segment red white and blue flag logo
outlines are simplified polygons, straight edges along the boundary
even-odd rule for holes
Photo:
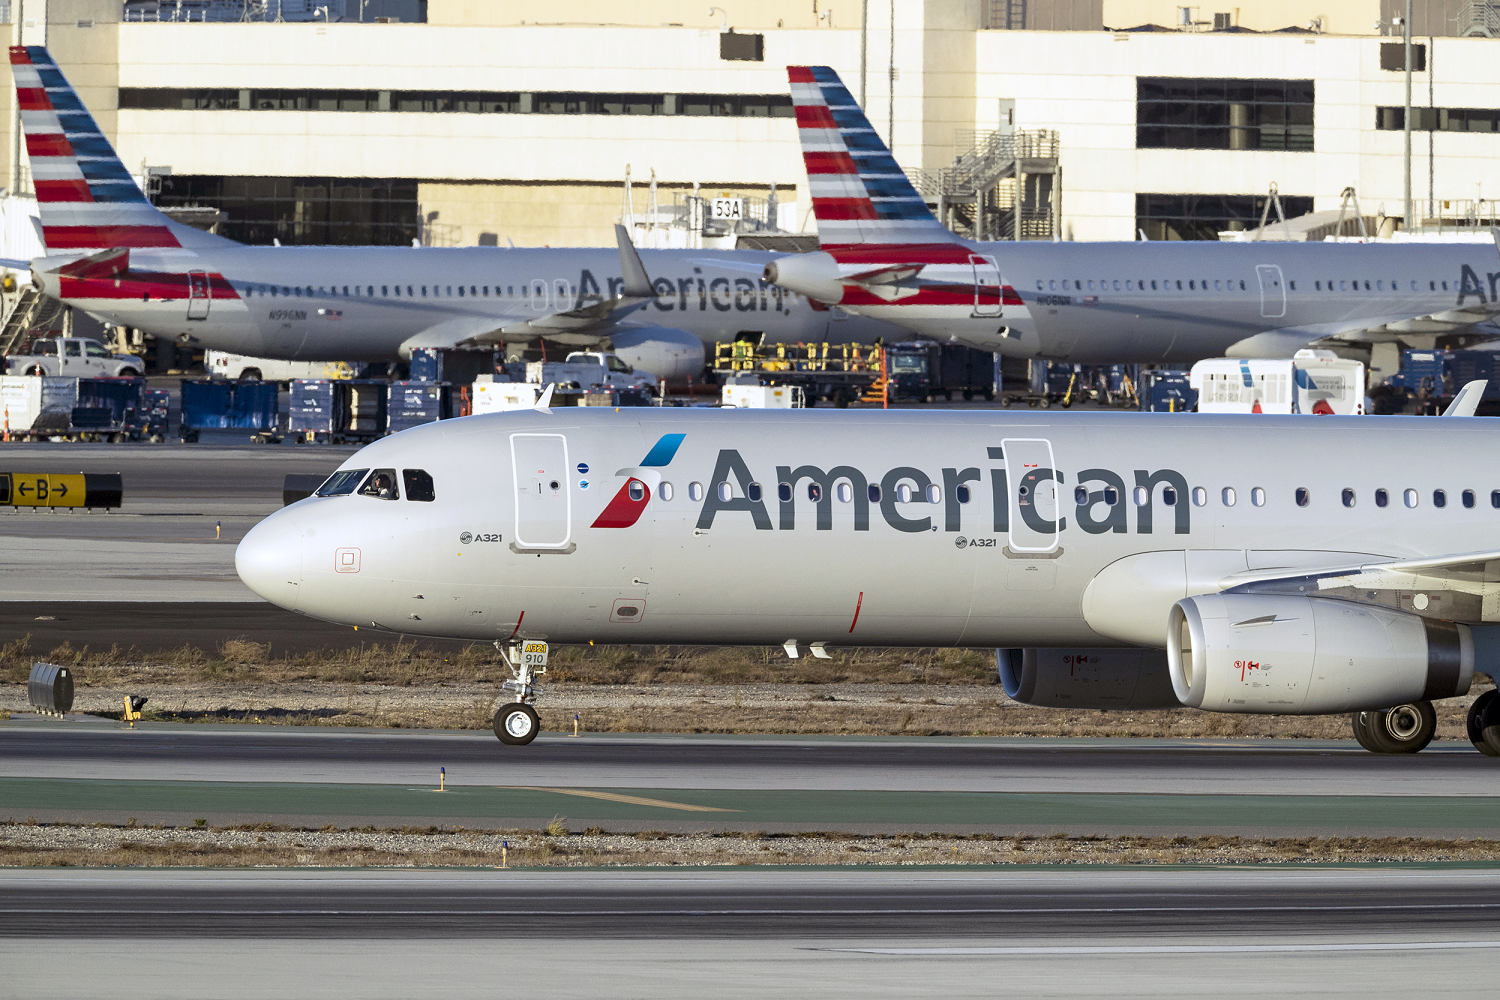
[[[655,471],[668,465],[673,460],[685,437],[684,433],[663,434],[648,452],[638,467],[622,469],[616,474],[626,476],[625,482],[590,526],[597,528],[628,528],[637,523],[651,499],[654,485],[660,485],[660,475]]]

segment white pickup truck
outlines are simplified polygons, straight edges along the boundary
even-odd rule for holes
[[[576,387],[585,391],[597,387],[616,389],[637,389],[654,390],[659,380],[651,373],[633,369],[617,356],[611,353],[588,351],[573,351],[561,362],[531,362],[526,364],[525,381],[538,384],[554,383],[561,387]]]
[[[137,377],[143,374],[145,367],[141,358],[131,355],[112,354],[98,342],[87,338],[64,337],[39,341],[34,345],[32,354],[13,356],[6,358],[6,369],[9,374],[63,376],[108,376]]]

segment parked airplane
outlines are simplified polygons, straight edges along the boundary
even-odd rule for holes
[[[955,338],[1010,355],[1090,362],[1186,362],[1214,356],[1286,357],[1313,341],[1390,342],[1466,332],[1500,312],[1500,256],[1491,244],[1380,244],[1161,242],[1104,243],[986,242],[959,239],[933,216],[834,71],[827,67],[788,67],[791,89],[822,251],[773,260],[764,276],[786,288],[939,339]]]
[[[605,343],[633,366],[670,378],[696,375],[704,367],[705,345],[744,337],[775,342],[872,341],[905,331],[824,307],[759,279],[772,254],[752,251],[647,250],[650,277],[619,226],[619,250],[600,249],[246,246],[174,222],[148,202],[45,48],[12,46],[9,54],[48,256],[30,262],[34,282],[43,293],[112,323],[210,348],[291,360],[394,360],[417,348],[530,343],[542,338],[570,347]]]
[[[1416,752],[1435,734],[1433,700],[1466,694],[1474,673],[1500,670],[1500,473],[1471,457],[1488,452],[1495,432],[1483,419],[1324,418],[1312,432],[1300,418],[1083,413],[1057,417],[987,412],[552,410],[538,410],[443,421],[386,438],[357,451],[310,497],[273,514],[249,531],[235,552],[238,575],[265,600],[312,617],[388,632],[489,641],[510,654],[515,697],[493,720],[501,741],[525,744],[537,733],[535,677],[520,642],[776,644],[822,656],[830,645],[995,646],[1006,692],[1026,704],[1083,708],[1181,707],[1240,713],[1316,714],[1351,711],[1358,740],[1374,752]],[[1489,691],[1470,710],[1468,735],[1485,754],[1500,755],[1500,699]]]

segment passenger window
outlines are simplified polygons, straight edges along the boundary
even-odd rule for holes
[[[636,479],[631,479],[627,485],[627,494],[629,499],[634,502],[642,502],[646,497],[646,487],[644,483]]]
[[[954,490],[954,497],[959,504],[966,504],[970,502],[970,488],[966,485],[957,485]]]
[[[1231,487],[1226,487],[1222,489],[1221,497],[1221,501],[1224,507],[1234,507],[1237,501],[1236,491]]]
[[[435,492],[434,483],[431,475],[424,470],[418,469],[404,469],[402,475],[402,480],[407,500],[418,502],[431,502],[435,500]]]
[[[360,495],[374,497],[384,500],[396,500],[400,498],[396,485],[396,474],[394,469],[375,469],[368,477],[358,491]]]
[[[1383,488],[1378,488],[1374,494],[1376,506],[1382,508],[1388,506],[1389,499],[1389,495],[1387,490]]]
[[[364,469],[338,470],[327,481],[315,491],[315,495],[320,497],[335,496],[344,496],[352,493],[369,470]]]
[[[1197,487],[1192,489],[1192,501],[1194,506],[1198,507],[1202,507],[1206,505],[1208,501],[1207,489],[1201,487]]]
[[[1342,491],[1342,504],[1347,508],[1355,507],[1356,497],[1355,491],[1351,488],[1344,488]]]
[[[702,483],[698,482],[690,482],[688,489],[689,499],[695,502],[703,500],[704,495],[704,488]]]
[[[875,503],[880,503],[882,495],[879,484],[870,484],[867,491],[870,502]],[[1495,496],[1500,497],[1500,491],[1497,491]],[[1500,501],[1495,505],[1500,508]]]
[[[760,502],[762,498],[762,486],[757,482],[753,482],[748,485],[746,490],[748,499],[754,502]]]
[[[847,503],[852,501],[852,487],[850,483],[846,481],[840,481],[836,487],[836,496],[840,503]]]
[[[914,497],[914,489],[910,484],[902,483],[896,487],[896,501],[902,503],[908,503],[913,501]]]
[[[1476,499],[1474,491],[1470,489],[1466,489],[1462,491],[1462,503],[1465,508],[1471,509],[1475,507]]]
[[[1436,489],[1433,493],[1433,505],[1437,508],[1444,508],[1446,505],[1446,491],[1441,489]]]
[[[793,490],[791,484],[786,482],[780,482],[778,485],[778,499],[783,503],[791,502],[793,494]]]
[[[1170,506],[1175,506],[1177,502],[1177,493],[1174,487],[1164,487],[1162,491],[1162,498],[1165,505]]]
[[[929,485],[926,489],[926,498],[928,503],[936,504],[941,501],[941,489],[936,485]]]
[[[1141,507],[1146,506],[1149,501],[1150,495],[1148,490],[1143,486],[1138,486],[1134,488],[1134,501],[1136,506]]]
[[[1251,501],[1253,506],[1258,507],[1264,507],[1266,500],[1265,490],[1260,487],[1254,487],[1251,491]]]
[[[672,483],[664,481],[658,485],[658,494],[661,500],[665,502],[669,502],[673,499],[674,491]]]
[[[1304,487],[1298,487],[1295,492],[1295,499],[1297,507],[1307,507],[1310,498],[1308,489]]]
[[[1112,506],[1117,505],[1120,501],[1120,496],[1118,490],[1113,487],[1106,487],[1104,491],[1104,498],[1107,505]]]
[[[1089,503],[1089,490],[1084,486],[1080,485],[1075,488],[1074,499],[1076,504],[1081,506]]]
[[[732,499],[732,490],[730,484],[726,481],[717,484],[716,489],[718,497],[721,502],[726,502]]]
[[[1404,503],[1409,508],[1417,508],[1419,500],[1417,491],[1414,489],[1408,489],[1404,491]]]
[[[821,501],[822,495],[822,489],[820,484],[814,483],[809,483],[807,493],[809,500],[816,502]]]

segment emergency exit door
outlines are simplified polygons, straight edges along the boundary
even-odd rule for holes
[[[513,466],[515,513],[514,545],[521,549],[558,551],[569,549],[571,538],[571,492],[569,488],[567,441],[562,434],[518,433],[510,436]]]

